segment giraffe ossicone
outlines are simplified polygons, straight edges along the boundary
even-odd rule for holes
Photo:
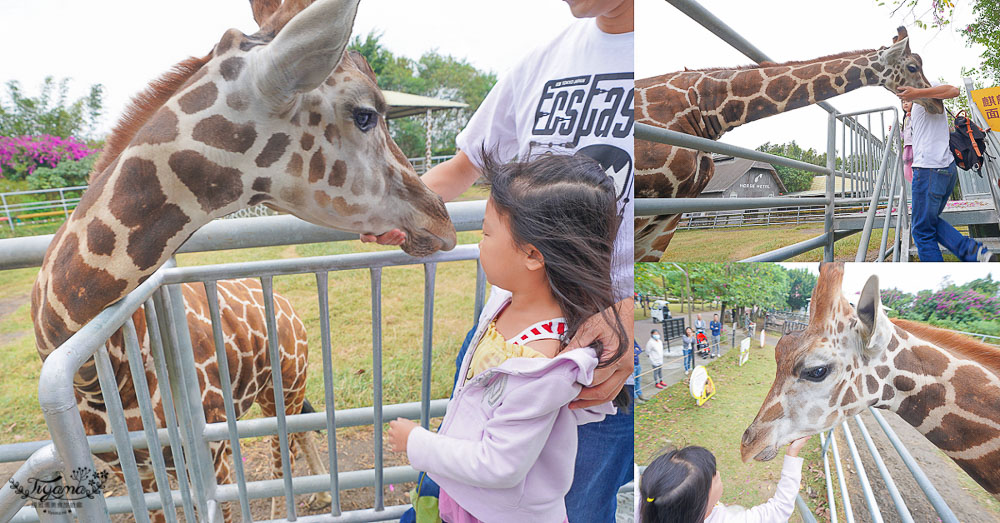
[[[870,407],[893,410],[951,458],[987,491],[1000,499],[1000,350],[954,332],[911,321],[889,318],[881,302],[878,277],[870,276],[854,307],[842,293],[843,264],[821,264],[819,278],[811,299],[809,326],[803,331],[783,336],[775,347],[776,377],[758,413],[741,438],[742,460],[773,460],[780,448],[799,438],[823,432]]]
[[[402,250],[419,257],[455,247],[456,234],[441,198],[424,186],[398,146],[392,141],[385,120],[386,104],[367,61],[357,53],[345,52],[360,0],[250,0],[260,31],[249,36],[230,28],[207,56],[185,60],[137,95],[110,136],[77,208],[52,239],[31,295],[37,349],[42,360],[105,308],[123,297],[156,270],[203,224],[239,209],[263,203],[316,224],[352,232],[378,234],[397,228],[408,234]],[[242,415],[257,401],[267,416],[274,410],[262,292],[258,281],[219,281],[219,301],[237,415]],[[182,287],[207,422],[221,422],[225,416],[205,289],[188,283]],[[307,346],[304,326],[286,299],[275,294],[284,397],[288,415],[303,409]],[[88,434],[105,433],[109,425],[92,358],[74,377],[78,406]],[[142,427],[120,331],[108,343],[130,430]],[[211,443],[218,482],[229,482],[229,442]],[[302,446],[315,474],[326,473],[307,434],[291,438],[293,446]],[[145,368],[153,368],[142,308],[134,314]],[[137,450],[144,490],[154,486],[148,451]],[[158,426],[165,426],[155,374],[148,375]],[[114,465],[114,453],[100,456]]]
[[[900,26],[891,46],[878,49],[847,52],[806,61],[799,61],[776,64],[769,62],[747,67],[688,70],[637,80],[635,86],[637,122],[714,140],[735,127],[770,116],[813,104],[865,86],[882,86],[894,94],[898,88],[905,86],[923,88],[931,85],[924,75],[921,57],[910,51],[906,29]],[[714,174],[714,163],[710,153],[636,139],[635,145],[636,171],[635,198],[693,198],[699,196]],[[640,262],[659,261],[669,245],[681,216],[680,214],[635,218],[635,260]],[[941,100],[919,99],[915,101],[932,113],[943,113]]]

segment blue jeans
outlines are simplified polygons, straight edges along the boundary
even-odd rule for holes
[[[711,354],[718,356],[720,353],[720,335],[713,334],[711,335],[712,341],[712,345]]]
[[[958,178],[956,165],[953,161],[947,168],[936,169],[913,167],[912,199],[912,235],[917,247],[919,257],[921,262],[936,261],[943,261],[938,243],[943,245],[962,261],[975,261],[981,246],[977,241],[964,236],[940,216],[954,188]]]
[[[684,361],[685,371],[693,370],[694,365],[694,353],[693,349],[688,351],[687,349],[683,351],[684,357]]]
[[[578,449],[572,486],[565,499],[569,522],[574,523],[614,523],[617,506],[617,489],[633,479],[634,421],[632,409],[619,409],[619,413],[614,416],[608,416],[601,422],[582,425],[578,427]],[[457,385],[461,364],[475,333],[475,327],[467,334],[456,360],[455,384]],[[421,483],[425,489],[432,489],[433,481],[422,474]],[[400,521],[412,521],[413,508]],[[626,392],[630,394],[636,393],[630,387],[626,385]]]
[[[578,426],[578,448],[573,483],[565,499],[569,523],[615,523],[618,488],[632,480],[633,474],[634,430],[634,418],[632,409],[620,409],[617,415],[607,417],[601,422]]]

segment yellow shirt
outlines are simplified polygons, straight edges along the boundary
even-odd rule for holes
[[[474,351],[466,378],[467,380],[488,369],[499,366],[505,361],[512,358],[547,358],[549,357],[529,347],[507,341],[495,328],[495,322],[491,322]]]

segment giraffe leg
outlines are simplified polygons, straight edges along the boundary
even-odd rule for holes
[[[143,492],[153,492],[157,490],[157,486],[151,469],[145,471],[140,468],[140,479]],[[151,523],[165,523],[166,520],[164,510],[154,510],[150,512],[150,519]]]
[[[221,441],[217,442],[213,442],[210,446],[213,454],[217,485],[232,483],[230,463],[232,457],[232,450],[229,441]],[[223,519],[226,523],[232,521],[232,511],[231,502],[220,503],[222,509]]]

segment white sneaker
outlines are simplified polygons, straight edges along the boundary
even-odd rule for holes
[[[996,255],[990,251],[986,246],[981,246],[979,251],[977,254],[977,262],[992,262],[996,261]]]

